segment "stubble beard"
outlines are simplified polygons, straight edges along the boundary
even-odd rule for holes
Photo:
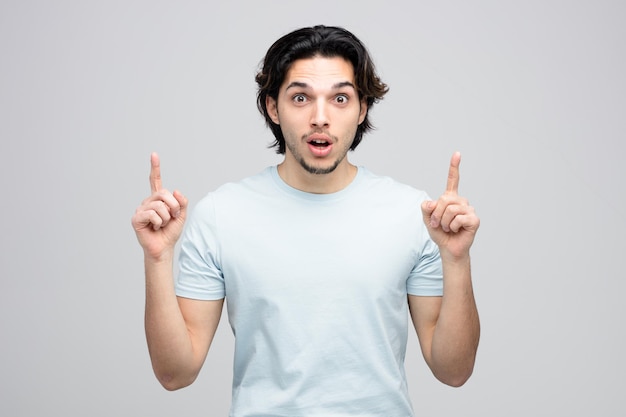
[[[315,167],[310,165],[305,161],[300,157],[298,161],[302,167],[308,172],[312,174],[319,175],[327,174],[331,173],[336,169],[343,159],[343,158],[336,160],[331,166],[327,167]]]
[[[336,160],[330,166],[324,167],[317,167],[309,164],[290,141],[284,141],[287,147],[293,156],[295,160],[299,163],[304,170],[311,174],[318,175],[322,175],[332,173],[340,164],[346,157],[348,152],[349,148],[342,152]],[[302,140],[304,141],[312,134],[310,133],[302,136]],[[331,136],[335,144],[340,143],[335,136]]]

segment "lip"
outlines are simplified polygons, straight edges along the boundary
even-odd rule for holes
[[[329,136],[322,134],[313,134],[307,137],[307,144],[311,153],[317,157],[324,157],[330,154],[332,150],[333,145],[331,140]],[[323,141],[328,144],[322,147],[315,145],[315,141]]]

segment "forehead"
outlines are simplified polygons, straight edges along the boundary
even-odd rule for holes
[[[352,63],[342,57],[323,57],[317,55],[311,58],[299,59],[292,63],[284,79],[282,87],[287,86],[294,82],[302,82],[313,87],[317,86],[322,87],[343,82],[349,82],[354,84],[354,71]]]

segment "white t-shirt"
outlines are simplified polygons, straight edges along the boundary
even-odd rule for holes
[[[423,223],[420,207],[427,194],[385,177],[380,177],[361,167],[352,183],[341,191],[329,194],[311,194],[294,189],[283,182],[274,166],[237,183],[226,184],[203,198],[192,211],[182,239],[176,290],[178,296],[206,300],[226,298],[229,321],[235,337],[234,375],[231,411],[232,417],[271,416],[367,416],[404,417],[413,415],[408,393],[404,365],[408,328],[407,294],[439,297],[442,293],[442,272],[438,248],[431,240]]]

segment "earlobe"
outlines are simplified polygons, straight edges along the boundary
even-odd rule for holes
[[[280,125],[279,121],[277,107],[277,103],[275,99],[267,95],[266,100],[266,105],[267,113],[270,118],[275,124]]]

